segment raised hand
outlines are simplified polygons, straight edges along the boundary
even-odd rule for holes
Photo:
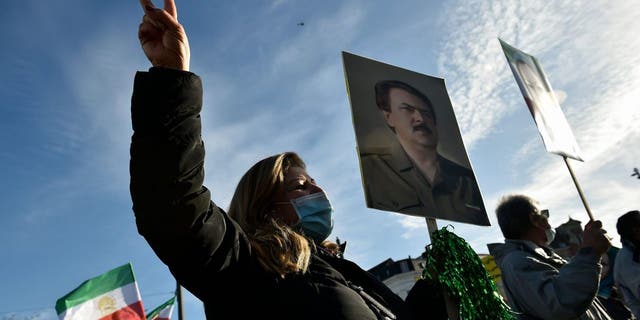
[[[606,231],[602,229],[602,225],[601,221],[591,221],[586,224],[584,229],[583,236],[582,247],[592,247],[595,253],[599,255],[605,254],[611,245],[610,239],[606,235]]]
[[[139,27],[138,36],[144,52],[152,65],[158,67],[163,67],[188,71],[190,60],[190,50],[186,33],[182,25],[178,22],[176,6],[174,0],[164,0],[164,9],[159,9],[154,6],[151,0],[139,0],[145,13],[143,20]]]

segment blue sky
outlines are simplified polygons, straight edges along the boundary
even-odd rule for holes
[[[204,79],[203,137],[207,148],[206,183],[220,207],[226,207],[241,175],[258,159],[284,151],[296,151],[308,162],[308,171],[328,191],[336,210],[333,236],[348,241],[346,256],[367,269],[388,258],[399,259],[418,256],[429,241],[424,219],[366,208],[360,180],[355,139],[340,53],[346,51],[417,72],[444,78],[493,226],[483,227],[452,223],[455,233],[466,239],[478,253],[486,253],[486,244],[503,240],[492,211],[502,194],[527,193],[550,209],[552,226],[573,218],[585,222],[588,218],[561,157],[546,152],[499,46],[498,37],[537,57],[545,70],[585,157],[585,163],[571,162],[593,212],[619,243],[614,223],[620,214],[639,207],[640,180],[630,177],[633,167],[640,167],[639,130],[640,72],[640,9],[631,2],[614,1],[398,1],[392,5],[387,2],[350,0],[309,3],[280,0],[223,2],[178,1],[179,19],[187,30],[191,46],[191,69]],[[0,14],[0,38],[4,41],[0,54],[0,112],[1,213],[0,254],[0,319],[57,319],[53,307],[56,300],[87,279],[131,261],[146,308],[152,309],[170,297],[176,283],[136,230],[128,190],[131,89],[135,72],[150,67],[136,39],[142,12],[137,1],[22,1],[7,2]],[[185,292],[185,315],[190,319],[204,319],[201,302]],[[438,221],[440,228],[450,222]]]

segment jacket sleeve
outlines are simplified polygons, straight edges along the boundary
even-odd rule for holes
[[[138,231],[145,238],[159,258],[166,264],[183,286],[202,299],[221,271],[249,255],[249,245],[241,229],[225,213],[210,200],[210,191],[203,186],[205,149],[201,136],[200,114],[202,102],[202,85],[199,77],[189,72],[152,67],[148,72],[138,72],[135,78],[131,109],[133,132],[130,153],[130,190]]]
[[[525,313],[544,319],[574,319],[584,314],[593,302],[599,286],[599,276],[601,268],[598,257],[593,253],[579,253],[568,263],[558,270],[553,266],[543,261],[539,260],[534,256],[518,251],[507,255],[501,265],[503,280],[507,285],[515,304]]]

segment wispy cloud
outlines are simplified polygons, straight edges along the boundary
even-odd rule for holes
[[[270,3],[269,9],[272,10],[276,9],[280,7],[288,2],[288,0],[275,0]]]

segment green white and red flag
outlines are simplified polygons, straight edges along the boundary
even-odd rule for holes
[[[144,309],[140,294],[134,276],[131,264],[127,263],[94,278],[85,281],[75,289],[56,301],[56,311],[60,320],[114,320],[118,319],[129,320],[146,320]]]
[[[147,314],[147,320],[170,320],[174,305],[175,300],[175,296],[170,299],[158,307]]]

